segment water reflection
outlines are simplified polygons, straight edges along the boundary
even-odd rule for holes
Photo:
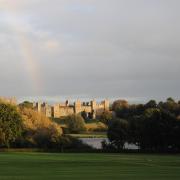
[[[104,141],[108,142],[108,139],[106,138],[79,138],[83,143],[87,144],[96,149],[102,149],[102,145],[101,142]],[[139,147],[133,144],[130,144],[126,143],[125,145],[125,149],[135,150],[139,149],[137,148]]]

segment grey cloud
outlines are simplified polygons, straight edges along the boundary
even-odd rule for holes
[[[0,92],[2,95],[33,96],[42,96],[46,97],[59,96],[80,96],[85,94],[90,97],[124,97],[135,100],[154,98],[160,99],[172,96],[178,99],[180,90],[179,82],[180,70],[180,38],[179,34],[180,26],[179,20],[180,16],[179,8],[180,0],[153,0],[149,1],[145,0],[79,0],[75,1],[67,0],[34,0],[30,1],[14,0],[16,6],[3,9],[4,12],[0,19],[1,26],[0,37],[0,78],[1,82],[6,82]],[[36,58],[43,85],[41,92],[35,92],[30,81],[29,76],[26,70],[24,61],[20,55],[21,49],[16,45],[18,37],[8,25],[3,14],[11,14],[24,25],[23,31],[31,46],[31,50]],[[22,88],[18,88],[14,82],[21,82]],[[4,1],[4,6],[8,4]]]

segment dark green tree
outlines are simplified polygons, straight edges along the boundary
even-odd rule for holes
[[[128,102],[125,100],[117,100],[113,102],[112,106],[112,110],[116,112],[117,110],[125,107],[128,107]]]
[[[172,150],[173,140],[173,132],[174,126],[176,122],[176,118],[170,113],[166,111],[155,108],[151,108],[146,110],[144,115],[142,117],[143,119],[141,129],[139,129],[140,133],[140,143],[141,149],[153,152],[163,152],[161,151],[167,152],[168,150]]]
[[[157,106],[157,104],[155,100],[150,100],[149,102],[145,104],[145,108],[148,108],[146,109],[151,108],[156,108]]]
[[[107,136],[108,134],[108,138],[111,144],[114,148],[118,150],[122,150],[123,149],[125,144],[128,140],[128,130],[129,126],[128,121],[121,119],[115,119],[117,120],[113,120],[109,125],[108,130]]]

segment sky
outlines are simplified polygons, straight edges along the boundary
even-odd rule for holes
[[[179,0],[69,0],[0,0],[0,80],[1,84],[0,91],[0,96],[16,96],[19,100],[28,99],[33,99],[51,101],[58,101],[66,99],[102,99],[106,98],[113,99],[126,99],[131,102],[143,102],[151,99],[164,100],[168,97],[172,97],[178,101],[180,97],[180,21]]]

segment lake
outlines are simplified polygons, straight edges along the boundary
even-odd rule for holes
[[[101,142],[104,141],[108,142],[108,139],[106,138],[79,138],[83,143],[88,145],[96,149],[102,149],[102,145]],[[139,147],[133,144],[130,144],[126,143],[125,145],[125,149],[135,150],[139,149],[137,148]]]

